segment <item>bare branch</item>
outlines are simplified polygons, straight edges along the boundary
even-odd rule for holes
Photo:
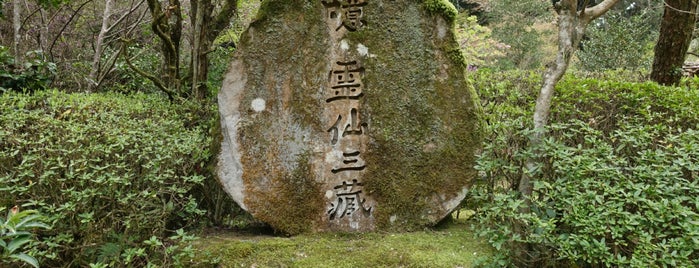
[[[588,22],[593,20],[603,15],[617,3],[621,0],[604,0],[603,2],[599,4],[592,7],[586,8],[584,12],[586,14],[584,17]]]
[[[118,19],[107,29],[106,33],[107,33],[111,32],[114,28],[115,27],[139,8],[145,1],[146,0],[141,0],[140,2],[131,9],[124,14]]]
[[[162,81],[153,75],[149,74],[135,66],[131,63],[130,58],[128,54],[128,40],[124,40],[125,44],[122,48],[122,53],[128,66],[134,71],[145,78],[153,82],[155,86],[159,88],[162,91],[167,94],[169,100],[174,100],[175,93],[167,87],[165,85]]]
[[[96,89],[100,88],[104,80],[107,76],[110,72],[111,73],[118,58],[121,54],[122,53],[124,44],[122,44],[120,48],[107,60],[106,64],[108,67],[103,69],[106,70],[102,72],[97,79],[97,81],[94,81]]]
[[[29,19],[32,19],[30,18],[41,10],[41,7],[37,7],[36,9],[28,14],[21,23],[22,26],[26,24]]]
[[[53,55],[52,51],[58,39],[60,38],[67,27],[77,15],[83,7],[84,7],[89,3],[93,1],[94,0],[87,0],[78,7],[73,13],[70,17],[69,19],[63,26],[52,42],[51,46],[49,47],[49,51],[48,51],[52,61],[53,61]]]
[[[112,71],[115,64],[117,60],[119,55],[124,51],[125,42],[120,45],[120,47],[109,60],[107,60],[109,67],[104,70],[97,80],[97,84],[96,88],[99,88],[108,74]],[[139,16],[134,24],[127,28],[124,36],[129,36],[138,25],[140,25],[148,12],[143,11]],[[119,41],[124,41],[120,39]]]
[[[105,7],[103,12],[101,28],[95,43],[94,46],[94,52],[93,56],[92,69],[89,75],[89,79],[91,83],[87,86],[89,90],[93,90],[97,84],[98,76],[100,72],[101,68],[100,60],[102,55],[102,48],[104,43],[104,39],[107,32],[109,22],[109,18],[112,13],[113,0],[105,0]]]

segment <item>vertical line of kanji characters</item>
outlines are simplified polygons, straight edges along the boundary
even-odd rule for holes
[[[360,210],[364,216],[369,216],[373,208],[365,206],[366,200],[363,196],[363,183],[357,179],[359,173],[366,168],[366,164],[362,157],[362,136],[367,134],[368,125],[359,118],[359,101],[364,96],[362,78],[364,69],[357,60],[349,59],[346,52],[341,60],[333,59],[332,68],[328,75],[328,85],[325,91],[327,111],[336,111],[328,123],[329,140],[334,152],[339,152],[335,162],[330,170],[334,177],[333,181],[337,183],[333,188],[333,197],[326,212],[330,220],[341,219],[346,216],[350,216]],[[326,10],[327,21],[334,32],[359,31],[366,23],[363,19],[363,9],[367,4],[367,0],[321,0]]]

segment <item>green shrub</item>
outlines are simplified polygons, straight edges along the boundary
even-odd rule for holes
[[[498,42],[492,38],[492,32],[489,28],[477,24],[477,16],[466,16],[464,12],[457,17],[455,29],[455,33],[466,64],[469,66],[493,66],[497,63],[497,59],[505,56],[507,45]]]
[[[210,89],[209,96],[217,96],[218,91],[221,87],[222,83],[229,68],[230,63],[232,55],[236,48],[224,47],[217,47],[210,53],[209,79],[207,80],[208,84],[207,87]]]
[[[105,87],[105,91],[113,91],[123,93],[133,93],[137,92],[144,93],[155,93],[160,91],[151,81],[132,70],[121,56],[114,65],[114,71],[107,76],[107,81],[102,83],[105,85],[110,85]],[[160,66],[160,59],[157,53],[153,53],[151,46],[145,45],[140,47],[129,47],[129,56],[132,57],[131,62],[135,67],[150,73],[155,72],[152,70],[159,70]],[[112,53],[118,53],[118,51],[112,51]]]
[[[14,58],[9,52],[9,48],[0,45],[0,93],[12,90],[18,92],[27,91],[31,92],[37,90],[43,90],[49,85],[56,74],[56,64],[44,60],[43,54],[39,51],[31,51],[27,53],[25,62],[16,62]]]
[[[503,81],[494,81],[486,71],[481,71],[474,79],[488,78],[475,84],[485,85],[480,92],[489,119],[487,140],[476,166],[482,176],[482,183],[473,189],[471,199],[466,202],[476,206],[481,235],[490,241],[499,253],[495,258],[482,262],[495,267],[510,265],[537,267],[594,267],[601,266],[636,267],[699,267],[699,204],[696,198],[699,194],[699,134],[696,130],[699,123],[699,92],[695,89],[664,87],[651,83],[633,83],[566,77],[559,85],[553,101],[549,138],[538,148],[527,148],[527,138],[530,134],[532,103],[539,85],[525,78],[517,80],[521,73],[505,73]],[[522,213],[523,202],[516,191],[518,181],[524,172],[535,178],[531,213]],[[524,168],[525,160],[537,156],[542,163],[531,170]]]
[[[195,225],[203,213],[198,207],[198,200],[193,196],[204,180],[208,162],[211,157],[211,140],[207,125],[213,107],[202,108],[198,103],[171,104],[164,98],[152,95],[138,94],[124,96],[116,93],[96,94],[70,94],[48,91],[32,95],[9,93],[0,96],[0,171],[0,207],[10,207],[16,204],[26,204],[48,216],[53,229],[39,233],[43,241],[34,253],[46,267],[71,266],[85,267],[90,263],[101,263],[111,266],[143,266],[147,262],[152,264],[167,263],[173,249],[167,249],[179,239],[168,239],[175,230]],[[154,236],[166,244],[163,248],[146,244]]]
[[[34,241],[33,229],[41,228],[46,229],[51,228],[43,222],[43,216],[34,210],[28,210],[20,211],[19,207],[16,206],[8,211],[6,218],[0,217],[0,263],[9,264],[16,262],[23,262],[31,265],[34,267],[39,267],[38,261],[33,257],[25,253],[27,250],[27,245]]]

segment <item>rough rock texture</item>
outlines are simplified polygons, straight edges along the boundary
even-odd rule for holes
[[[473,168],[475,152],[480,144],[477,98],[472,87],[465,81],[463,60],[453,35],[452,23],[456,10],[445,0],[416,1],[344,0],[277,0],[264,2],[257,19],[243,35],[219,96],[223,137],[218,173],[223,186],[243,208],[280,231],[292,234],[309,231],[337,231],[402,230],[418,228],[438,222],[459,204],[477,174]]]

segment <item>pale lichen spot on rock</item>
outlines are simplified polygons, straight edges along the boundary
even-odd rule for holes
[[[325,162],[329,164],[336,163],[339,161],[342,161],[343,157],[343,152],[337,149],[333,149],[325,154]]]
[[[365,57],[369,55],[368,47],[367,47],[362,44],[358,44],[357,49],[357,51],[360,55]]]
[[[256,98],[251,102],[251,106],[254,111],[257,112],[261,112],[265,110],[266,108],[266,104],[265,100],[260,98]]]
[[[449,26],[446,24],[444,20],[438,20],[437,30],[438,36],[438,37],[440,40],[445,38],[449,29]]]
[[[341,40],[340,44],[340,48],[345,51],[349,50],[350,47],[348,41],[344,39],[342,40]]]

